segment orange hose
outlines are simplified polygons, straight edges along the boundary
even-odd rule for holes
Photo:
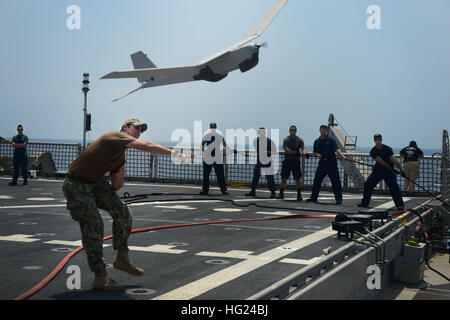
[[[245,219],[227,220],[215,221],[211,221],[195,223],[179,224],[168,225],[149,227],[131,230],[132,235],[134,233],[146,232],[156,230],[175,228],[184,227],[205,225],[238,222],[260,221],[271,220],[289,219],[296,218],[334,218],[334,215],[321,215],[301,214],[296,215],[291,215],[278,217]],[[16,300],[25,300],[32,296],[47,285],[51,281],[55,278],[57,274],[61,271],[70,259],[83,249],[83,246],[80,246],[68,254],[56,267],[51,273],[40,282],[32,288],[24,293],[13,299]],[[107,240],[111,239],[114,235],[110,235],[103,238],[103,240]]]

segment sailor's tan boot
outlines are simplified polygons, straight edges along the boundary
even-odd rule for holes
[[[125,288],[117,283],[106,274],[106,272],[102,272],[104,273],[95,273],[95,277],[92,283],[91,284],[92,288],[99,290],[110,291],[123,291],[124,289]]]
[[[128,273],[129,274],[135,276],[140,276],[144,274],[144,270],[135,266],[129,257],[128,252],[128,250],[124,250],[122,251],[118,251],[116,261],[112,264],[115,268]]]

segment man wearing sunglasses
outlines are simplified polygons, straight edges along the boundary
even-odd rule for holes
[[[13,161],[13,170],[14,168],[12,182],[9,183],[10,186],[17,186],[17,182],[19,174],[19,167],[21,168],[23,177],[23,185],[27,185],[28,173],[28,155],[27,151],[28,137],[23,134],[23,127],[20,123],[17,128],[18,134],[12,138],[11,143],[14,148]]]
[[[282,164],[281,179],[282,177],[278,199],[284,199],[284,189],[285,189],[287,180],[292,172],[294,178],[296,182],[297,194],[297,200],[302,201],[301,189],[301,185],[300,178],[301,180],[300,155],[307,155],[307,152],[304,146],[304,142],[301,138],[297,136],[297,128],[295,125],[291,125],[289,129],[289,135],[283,141],[283,148],[285,152],[285,158]]]
[[[133,264],[128,255],[128,239],[131,231],[132,221],[130,210],[121,200],[116,191],[120,189],[124,183],[126,157],[125,152],[126,148],[131,148],[151,153],[175,157],[186,162],[191,155],[185,155],[153,142],[139,140],[140,135],[146,131],[149,126],[138,119],[129,119],[124,122],[120,132],[109,132],[92,142],[78,157],[70,166],[62,188],[67,201],[67,208],[70,212],[72,218],[79,223],[82,236],[82,241],[91,271],[95,273],[95,278],[92,283],[92,287],[99,290],[118,291],[125,289],[107,276],[105,259],[103,257],[103,241],[104,235],[103,222],[98,209],[102,209],[108,212],[113,219],[113,247],[117,252],[117,257],[113,265],[116,269],[124,271],[134,276],[141,276],[145,271]],[[111,178],[111,184],[104,177],[109,171]]]

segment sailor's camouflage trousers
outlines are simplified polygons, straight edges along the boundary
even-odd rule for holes
[[[82,243],[88,259],[89,266],[92,272],[102,272],[106,270],[106,266],[103,254],[104,225],[99,210],[100,209],[107,211],[111,216],[113,220],[112,230],[113,232],[113,246],[114,250],[128,250],[128,239],[131,232],[132,220],[131,214],[127,206],[123,203],[110,183],[105,180],[95,183],[85,183],[70,177],[66,177],[62,189],[67,200],[67,207],[73,220],[79,222],[82,239]]]

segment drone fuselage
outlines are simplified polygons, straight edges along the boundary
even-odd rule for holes
[[[259,46],[254,44],[242,47],[224,54],[199,66],[199,70],[198,74],[194,75],[194,80],[204,80],[212,82],[216,82],[221,80],[226,77],[229,72],[239,69],[243,72],[245,72],[251,69],[257,65],[259,61]]]
[[[255,44],[251,44],[226,53],[216,58],[197,66],[195,74],[180,74],[171,79],[172,83],[178,83],[192,81],[203,80],[211,82],[217,82],[225,78],[229,72],[239,69],[243,72],[246,72],[256,66],[259,61],[259,50],[260,46]],[[148,79],[143,83],[143,87],[153,87],[163,85],[169,80],[167,76],[157,77]]]

